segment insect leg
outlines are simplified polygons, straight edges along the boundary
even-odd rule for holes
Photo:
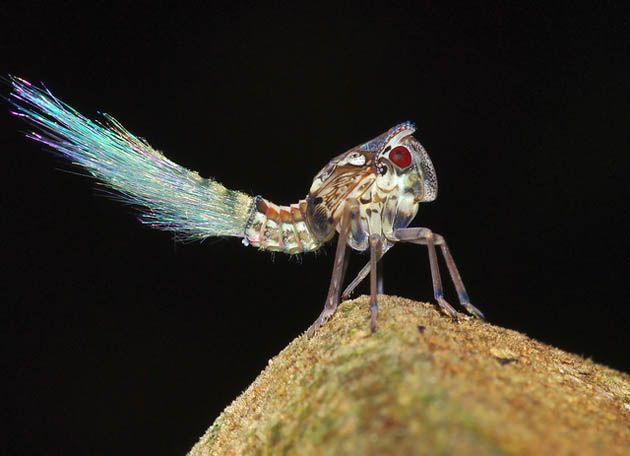
[[[445,300],[436,252],[433,233],[430,231],[426,238],[426,242],[429,254],[430,266],[433,284],[435,298],[442,309],[453,318],[457,318],[457,313],[453,307]]]
[[[341,296],[341,301],[348,299],[354,291],[357,286],[366,278],[370,271],[371,262],[368,262],[360,271],[350,284],[346,288],[343,292]],[[391,243],[381,247],[379,254],[377,258],[377,262],[381,260],[387,251],[391,248]],[[382,271],[380,271],[381,279],[381,288],[379,288],[379,294],[383,294],[382,285]]]
[[[379,284],[377,268],[377,263],[380,258],[379,256],[382,249],[382,241],[381,236],[374,234],[369,236],[370,252],[370,308],[371,314],[370,329],[373,334],[377,330],[377,324],[378,304],[377,300]]]
[[[384,263],[380,261],[380,265],[377,269],[377,293],[380,294],[384,294]],[[381,248],[379,249],[379,253],[381,249],[382,251],[382,241],[380,244]],[[381,258],[382,260],[382,254],[377,260],[377,263]]]
[[[359,207],[358,202],[354,199],[349,199],[344,204],[340,231],[337,244],[332,276],[328,293],[324,307],[320,315],[307,331],[307,336],[312,337],[315,332],[335,313],[339,302],[339,297],[340,289],[347,264],[346,256],[347,242],[349,236],[351,221],[358,217]]]
[[[481,319],[485,319],[484,314],[471,303],[465,288],[463,281],[445,240],[441,235],[435,234],[436,243],[440,246],[442,253],[444,257],[453,283],[457,291],[459,300],[462,306],[471,314]]]
[[[439,268],[435,246],[435,237],[431,230],[424,228],[407,228],[395,230],[395,235],[398,240],[405,241],[417,244],[426,244],[428,249],[430,266],[435,298],[442,310],[453,318],[457,318],[457,313],[453,307],[445,300]]]

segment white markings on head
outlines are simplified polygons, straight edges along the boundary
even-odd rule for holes
[[[352,165],[357,166],[361,166],[365,165],[366,161],[366,157],[362,154],[357,152],[353,152],[347,157],[346,162]]]

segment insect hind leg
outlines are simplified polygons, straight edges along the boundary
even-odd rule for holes
[[[350,227],[352,220],[357,218],[359,213],[359,206],[356,199],[349,199],[344,204],[341,226],[337,244],[332,276],[325,304],[321,313],[315,322],[311,325],[307,331],[307,336],[312,337],[319,328],[335,314],[339,302],[341,285],[347,268],[348,260],[347,250],[348,250],[347,244],[350,232]]]

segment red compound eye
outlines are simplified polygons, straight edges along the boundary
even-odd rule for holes
[[[407,167],[411,164],[411,155],[409,151],[406,147],[402,146],[398,146],[390,151],[389,155],[389,159],[397,166],[403,169]]]

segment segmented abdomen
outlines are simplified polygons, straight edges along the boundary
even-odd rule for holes
[[[307,201],[303,200],[289,206],[279,206],[259,196],[254,200],[251,214],[245,230],[244,244],[258,247],[262,250],[277,251],[292,254],[313,251],[318,249],[322,243],[313,237],[306,224],[305,219]]]

